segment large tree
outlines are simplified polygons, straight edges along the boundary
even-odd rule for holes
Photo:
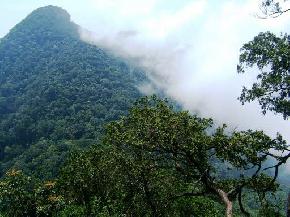
[[[115,148],[116,153],[122,154],[140,166],[141,177],[150,177],[163,174],[163,180],[172,180],[171,176],[176,176],[177,188],[172,192],[165,195],[166,201],[186,197],[211,196],[217,200],[224,203],[226,208],[226,216],[232,216],[233,202],[237,200],[242,213],[249,215],[243,205],[243,192],[248,191],[256,193],[264,206],[267,192],[274,192],[278,189],[275,181],[278,175],[279,167],[286,162],[290,155],[272,154],[274,153],[288,151],[286,144],[279,134],[274,140],[260,131],[242,131],[226,132],[226,126],[215,128],[211,119],[203,119],[184,111],[176,111],[165,102],[154,98],[142,98],[132,109],[127,117],[108,125],[104,143]],[[148,197],[149,205],[157,217],[158,211],[158,202],[155,197],[159,192],[155,192],[156,188],[150,184],[150,178],[146,181],[145,192]],[[224,175],[216,171],[221,167],[228,167],[228,173]],[[266,160],[271,157],[275,159],[275,164],[271,166],[266,166]],[[266,175],[266,171],[271,169],[275,170],[273,176]],[[164,174],[164,169],[172,172]],[[228,175],[235,172],[234,176]]]
[[[290,114],[290,75],[289,71],[290,61],[290,51],[289,46],[290,38],[288,34],[282,34],[279,36],[269,32],[263,32],[254,37],[255,38],[242,46],[240,56],[239,63],[236,70],[240,73],[244,73],[248,68],[258,68],[258,73],[256,82],[253,83],[251,87],[243,87],[242,93],[239,99],[242,103],[249,102],[256,100],[258,101],[264,115],[268,110],[280,114],[282,114],[284,119],[288,118]],[[260,0],[260,9],[263,15],[258,18],[275,18],[289,11],[290,9],[283,4],[289,0]]]
[[[280,135],[273,139],[259,131],[229,131],[226,126],[216,127],[211,119],[200,118],[185,111],[178,111],[164,101],[152,96],[152,98],[141,98],[130,111],[128,115],[111,123],[107,126],[102,145],[95,146],[89,150],[73,154],[63,169],[60,177],[55,181],[46,182],[35,187],[29,187],[30,179],[23,177],[19,171],[13,170],[0,182],[0,212],[9,216],[21,216],[23,209],[49,216],[53,213],[57,216],[195,216],[205,217],[221,216],[224,208],[227,217],[233,216],[235,202],[239,208],[236,217],[241,213],[248,216],[253,212],[243,205],[246,201],[245,196],[250,195],[252,202],[262,208],[259,216],[280,216],[278,209],[273,208],[268,200],[271,193],[275,193],[279,187],[276,181],[280,166],[286,162],[290,154],[284,153],[289,151],[284,141]],[[33,201],[27,205],[22,201],[29,201]],[[269,158],[275,159],[269,162]]]
[[[239,99],[243,103],[258,100],[261,106],[263,113],[265,114],[267,110],[273,111],[277,113],[282,114],[285,119],[289,117],[290,113],[290,55],[289,36],[286,34],[279,36],[269,32],[261,33],[251,41],[243,45],[241,49],[240,60],[238,67],[238,73],[244,73],[247,68],[257,67],[259,71],[256,82],[249,88],[244,87],[241,95]]]

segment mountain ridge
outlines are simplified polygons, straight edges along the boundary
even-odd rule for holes
[[[133,101],[141,96],[137,86],[146,80],[146,76],[143,71],[130,65],[123,59],[113,56],[104,50],[81,40],[78,34],[78,25],[70,21],[70,15],[64,10],[54,6],[47,6],[34,11],[10,31],[2,40],[0,46],[0,175],[13,166],[24,170],[29,174],[33,173],[45,163],[48,169],[36,175],[40,177],[52,177],[56,175],[60,164],[65,160],[67,154],[73,149],[96,144],[102,133],[103,125],[126,114]],[[37,161],[29,162],[33,159],[40,159]],[[92,142],[81,142],[86,140]]]
[[[14,26],[6,36],[12,37],[19,32],[19,31],[32,34],[39,33],[39,29],[41,29],[44,25],[47,30],[49,29],[55,33],[57,32],[65,34],[71,34],[71,36],[78,38],[78,30],[77,32],[78,25],[71,21],[71,18],[68,12],[60,7],[56,6],[49,5],[47,6],[41,7],[37,9],[32,12],[27,16],[21,22]],[[63,28],[66,24],[68,28]]]

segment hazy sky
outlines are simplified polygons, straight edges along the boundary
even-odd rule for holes
[[[251,74],[239,75],[235,72],[238,61],[239,49],[243,44],[250,40],[261,31],[271,31],[276,33],[287,32],[290,21],[290,12],[276,19],[270,19],[266,20],[258,19],[254,16],[258,11],[258,1],[252,0],[130,0],[54,0],[50,1],[42,0],[0,0],[0,18],[1,22],[0,29],[0,37],[4,36],[11,28],[37,7],[48,5],[55,5],[63,7],[71,14],[73,21],[94,33],[90,34],[82,30],[82,36],[84,40],[88,40],[96,44],[110,49],[123,56],[135,59],[150,72],[154,83],[163,89],[170,96],[182,103],[185,108],[198,113],[205,117],[212,117],[219,123],[226,123],[235,128],[244,129],[250,128],[263,130],[272,135],[279,131],[290,143],[290,126],[289,121],[285,121],[279,116],[269,113],[265,116],[261,115],[260,108],[254,103],[243,106],[236,100],[243,86],[249,84],[255,77],[255,70]],[[151,87],[144,87],[145,91]]]

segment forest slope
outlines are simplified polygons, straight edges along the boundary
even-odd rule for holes
[[[143,72],[132,67],[122,60],[95,46],[86,43],[79,39],[78,26],[70,20],[70,15],[63,9],[53,6],[47,6],[35,10],[16,26],[1,40],[0,47],[0,166],[0,175],[11,166],[15,165],[29,173],[33,171],[41,171],[41,167],[45,167],[40,176],[54,176],[59,166],[65,157],[68,151],[75,147],[83,147],[95,142],[99,138],[103,124],[125,114],[133,101],[141,95],[136,86],[146,79]]]

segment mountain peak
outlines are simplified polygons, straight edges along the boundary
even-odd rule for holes
[[[65,10],[59,7],[50,5],[48,6],[42,7],[35,10],[31,13],[21,22],[14,27],[9,33],[6,37],[13,38],[17,38],[24,35],[27,36],[31,36],[35,38],[50,38],[48,39],[63,37],[72,37],[76,38],[80,36],[78,36],[78,26],[70,20],[70,14]]]
[[[46,6],[42,7],[41,7],[33,11],[27,18],[31,17],[34,18],[43,18],[56,20],[60,20],[70,22],[70,15],[67,11],[60,7],[51,5]]]
[[[137,88],[141,82],[146,81],[142,71],[135,69],[120,58],[116,58],[103,50],[81,40],[78,36],[78,26],[70,21],[70,16],[65,10],[52,6],[47,6],[34,11],[15,27],[1,40],[0,47],[0,179],[2,174],[14,165],[24,170],[28,169],[34,174],[35,168],[39,168],[39,174],[53,178],[59,167],[64,161],[64,156],[68,155],[70,151],[77,147],[84,147],[99,141],[103,125],[126,114],[132,102],[141,95]],[[29,165],[24,163],[33,158],[37,162]],[[2,209],[0,204],[0,217]]]

